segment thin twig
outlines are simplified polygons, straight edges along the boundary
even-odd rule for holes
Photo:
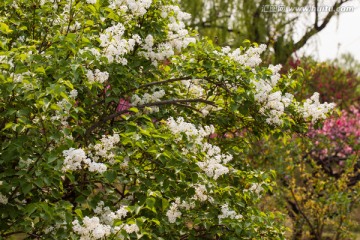
[[[305,214],[301,209],[294,193],[291,187],[290,186],[290,191],[292,196],[294,199],[295,205],[296,205],[299,212],[304,218],[308,224],[311,229],[313,233],[317,235],[317,234],[314,227],[313,226],[308,218]]]

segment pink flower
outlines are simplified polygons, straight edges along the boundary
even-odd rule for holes
[[[117,109],[116,107],[116,112],[118,112],[126,110],[130,108],[131,106],[130,102],[124,99],[125,98],[120,98],[118,104]]]

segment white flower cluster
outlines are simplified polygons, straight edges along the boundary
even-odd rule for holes
[[[230,210],[228,204],[223,204],[225,205],[221,206],[221,213],[218,217],[219,219],[219,223],[223,222],[222,221],[222,219],[226,218],[235,219],[241,219],[244,217],[240,214],[237,214],[234,210]]]
[[[153,92],[154,93],[148,94],[150,93],[146,93],[141,97],[140,97],[137,95],[136,94],[132,96],[131,103],[133,106],[142,105],[148,103],[152,103],[159,102],[161,98],[165,96],[166,92],[162,89],[158,90]],[[150,106],[151,112],[158,112],[159,110],[160,109],[156,106]]]
[[[281,125],[282,121],[281,117],[284,113],[285,108],[289,106],[294,98],[292,94],[288,93],[283,94],[279,91],[273,92],[273,90],[277,83],[280,78],[280,74],[277,72],[281,69],[281,65],[275,65],[277,66],[270,65],[269,68],[274,73],[270,77],[270,82],[262,79],[258,81],[252,79],[252,83],[255,87],[255,93],[254,97],[257,102],[262,105],[260,109],[260,113],[268,117],[266,120],[268,124],[273,125]]]
[[[2,204],[6,205],[8,202],[8,198],[4,195],[1,193],[0,194],[0,204]]]
[[[146,13],[148,8],[151,6],[152,2],[152,0],[127,0],[126,2],[128,7],[133,15],[136,16],[142,16]]]
[[[169,21],[166,32],[167,36],[165,40],[163,39],[160,43],[156,44],[152,35],[147,35],[143,40],[138,34],[129,39],[124,39],[125,27],[130,21],[145,14],[152,3],[152,0],[109,0],[109,7],[116,10],[119,15],[123,15],[125,20],[124,24],[119,23],[116,25],[108,28],[99,36],[101,44],[100,45],[103,49],[102,53],[108,58],[109,62],[116,62],[126,66],[127,60],[124,55],[134,50],[134,47],[136,43],[140,46],[138,54],[152,61],[153,65],[157,66],[158,61],[162,61],[174,55],[176,51],[179,51],[187,46],[191,43],[196,41],[195,38],[188,37],[189,34],[185,27],[184,20],[190,19],[190,14],[182,12],[178,6],[170,5],[162,6],[161,11],[162,11],[161,16]]]
[[[285,109],[293,102],[294,97],[291,93],[286,93],[283,95],[281,91],[273,91],[278,82],[280,78],[279,70],[281,69],[281,65],[275,65],[277,66],[270,65],[269,68],[273,73],[270,77],[270,81],[262,80],[252,80],[252,83],[255,87],[255,99],[261,106],[260,113],[267,116],[266,122],[271,125],[281,125],[283,121],[281,118],[284,114]],[[302,114],[305,119],[311,118],[313,123],[320,119],[325,119],[327,113],[331,111],[335,107],[335,103],[326,103],[320,104],[319,99],[319,94],[315,92],[312,97],[304,102],[303,106],[301,106],[296,102],[294,102],[294,106],[298,108],[296,109]]]
[[[257,47],[251,47],[247,49],[243,54],[239,47],[233,51],[231,51],[231,48],[227,46],[222,49],[221,55],[226,55],[228,56],[235,61],[241,64],[242,65],[250,67],[255,67],[259,65],[262,61],[260,57],[260,54],[264,52],[266,49],[266,44],[262,44]]]
[[[136,106],[137,105],[142,105],[148,103],[156,102],[160,101],[161,98],[165,96],[166,93],[165,92],[163,89],[159,89],[161,90],[155,91],[152,94],[146,93],[140,98],[137,94],[133,95],[131,101],[132,105]]]
[[[213,177],[216,181],[220,176],[229,172],[229,170],[226,166],[222,165],[225,164],[232,160],[232,155],[228,154],[221,154],[221,149],[217,146],[212,145],[208,143],[204,143],[203,145],[202,152],[206,153],[205,157],[203,162],[198,162],[197,165],[206,173],[208,177]]]
[[[249,189],[245,189],[244,191],[246,192],[249,191],[254,193],[259,196],[261,195],[261,194],[264,190],[263,186],[262,188],[262,183],[253,183]]]
[[[106,29],[104,33],[101,33],[99,38],[101,43],[100,45],[103,49],[102,54],[105,55],[110,63],[114,62],[114,61],[123,65],[127,65],[127,60],[123,56],[130,51],[133,50],[133,44],[129,44],[128,40],[124,39],[123,36],[125,29],[124,25],[120,23],[117,24]],[[133,41],[130,42],[133,43]]]
[[[117,143],[120,141],[120,137],[117,133],[112,136],[107,136],[103,135],[101,141],[100,139],[100,143],[98,143],[93,146],[94,145],[89,145],[89,149],[94,150],[94,153],[89,153],[88,155],[95,161],[97,161],[102,158],[102,159],[106,159],[108,162],[113,164],[115,155],[112,151]]]
[[[198,200],[202,202],[206,201],[208,199],[207,190],[205,185],[197,184],[194,186],[195,190],[195,194],[193,198],[194,200]]]
[[[84,217],[82,227],[77,219],[73,221],[73,229],[76,234],[80,235],[80,239],[102,239],[112,234],[119,234],[120,230],[123,229],[129,234],[140,231],[139,227],[135,224],[127,224],[123,223],[117,226],[114,226],[114,220],[120,220],[125,218],[128,212],[125,206],[120,207],[116,212],[112,212],[108,206],[104,206],[104,202],[100,201],[94,211],[94,213],[98,215],[91,218],[87,217]]]
[[[126,12],[129,10],[132,12],[128,14],[133,16],[131,17],[137,17],[142,16],[146,13],[148,8],[151,6],[152,2],[152,0],[110,0],[109,3],[110,3],[109,7],[112,9],[118,9],[124,12]]]
[[[122,219],[127,216],[128,211],[126,208],[126,206],[123,206],[116,211],[114,212],[112,212],[108,206],[105,206],[104,208],[104,202],[102,201],[100,201],[94,211],[94,213],[98,215],[102,221],[103,222],[108,225],[113,225],[115,219]]]
[[[197,98],[203,96],[205,91],[201,86],[200,84],[201,80],[199,79],[196,79],[192,80],[182,80],[181,82],[192,97],[193,96]]]
[[[168,34],[168,39],[170,40],[170,44],[178,51],[186,47],[191,43],[195,43],[195,38],[187,37],[188,35],[188,30],[185,29],[185,26],[184,21],[190,20],[191,16],[191,15],[187,13],[181,11],[181,9],[177,6],[171,5],[167,5],[169,6],[163,6],[161,16],[164,18],[171,15],[171,17],[169,17],[170,22],[168,25],[169,30],[170,30]]]
[[[135,224],[124,224],[124,225],[120,227],[121,229],[121,227],[129,234],[133,233],[134,232],[138,232],[140,230],[138,226]]]
[[[214,131],[214,127],[212,126],[199,127],[199,129],[194,125],[190,123],[185,122],[182,117],[178,118],[176,121],[171,117],[167,120],[167,124],[171,132],[176,136],[178,136],[178,140],[182,139],[181,138],[181,133],[184,133],[188,140],[196,144],[190,149],[183,149],[183,154],[193,153],[199,151],[196,149],[200,149],[205,155],[203,161],[197,162],[197,165],[205,172],[207,176],[212,178],[216,180],[222,175],[228,173],[229,171],[228,167],[222,165],[225,164],[232,160],[232,155],[228,154],[221,154],[221,149],[217,146],[212,145],[206,142],[204,142],[204,138],[215,132]]]
[[[109,236],[111,233],[111,228],[109,225],[103,224],[100,223],[100,219],[97,217],[88,218],[90,217],[85,216],[83,220],[83,224],[82,226],[80,225],[78,220],[74,220],[72,223],[73,225],[73,229],[75,233],[81,236],[80,239],[83,240],[102,239]]]
[[[68,150],[64,150],[63,152],[63,156],[65,157],[62,170],[65,172],[70,170],[74,171],[80,169],[81,169],[83,164],[87,166],[88,166],[89,171],[102,173],[106,171],[107,169],[106,165],[102,163],[98,163],[93,161],[92,162],[90,158],[87,158],[87,157],[84,150],[82,149],[77,149],[71,148]]]
[[[144,57],[151,60],[155,67],[158,63],[158,61],[162,61],[173,56],[175,52],[187,47],[191,43],[195,43],[197,39],[187,36],[189,35],[188,30],[185,29],[185,25],[183,21],[190,18],[190,14],[182,12],[178,6],[170,5],[162,6],[162,10],[161,17],[166,18],[171,22],[168,25],[167,40],[155,45],[153,35],[148,35],[142,45],[142,50],[139,54]]]
[[[215,128],[212,125],[203,127],[199,127],[199,130],[194,124],[186,122],[185,122],[183,117],[179,117],[176,121],[173,117],[171,117],[167,119],[167,124],[171,132],[176,136],[178,136],[178,140],[181,140],[181,136],[180,133],[184,133],[187,137],[189,139],[193,139],[195,143],[201,145],[203,141],[204,138],[215,132]]]
[[[272,87],[276,86],[280,78],[279,70],[280,71],[282,67],[282,65],[281,64],[275,65],[270,64],[268,67],[272,72],[272,76],[270,78],[270,84]]]
[[[326,103],[321,104],[319,100],[319,93],[315,92],[311,98],[306,100],[303,105],[304,106],[299,107],[299,111],[303,114],[304,119],[311,118],[313,123],[320,119],[324,119],[326,118],[326,114],[332,110],[335,106],[335,103],[330,103],[324,102]]]
[[[166,216],[167,216],[170,223],[175,223],[177,218],[180,218],[182,214],[179,210],[179,205],[174,202],[173,202],[170,207],[166,214]]]
[[[87,70],[86,75],[90,83],[96,82],[103,83],[108,80],[109,76],[109,73],[105,71],[106,72],[102,72],[98,69],[95,69],[95,71]]]
[[[73,91],[70,91],[69,95],[70,97],[75,99],[77,97],[78,93],[79,92],[75,89],[71,90]]]
[[[179,197],[175,199],[175,202],[172,202],[166,214],[170,223],[175,223],[177,218],[180,218],[182,214],[180,211],[180,209],[190,210],[191,209],[195,208],[195,204],[192,200],[191,202],[182,201]],[[195,196],[192,198],[195,199]]]
[[[63,151],[63,156],[65,157],[62,170],[67,171],[71,170],[73,171],[87,167],[90,172],[95,172],[102,173],[106,171],[107,167],[105,164],[96,162],[101,158],[109,160],[109,163],[112,163],[114,155],[111,151],[113,150],[115,144],[117,144],[120,140],[119,134],[115,134],[112,136],[103,136],[100,143],[99,143],[94,146],[90,144],[88,148],[89,154],[88,152],[88,157],[83,149],[76,149],[72,148]],[[92,161],[89,157],[93,157]]]

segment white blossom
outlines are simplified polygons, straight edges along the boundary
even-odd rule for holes
[[[6,205],[8,202],[8,198],[4,195],[0,193],[0,204]]]
[[[132,96],[131,102],[133,106],[142,105],[148,103],[152,103],[159,102],[162,97],[165,96],[165,91],[162,89],[155,91],[152,93],[146,93],[141,97],[137,95],[136,94]],[[156,106],[152,106],[149,108],[153,111],[151,112],[158,112],[159,110],[160,109]]]
[[[282,117],[285,113],[285,108],[289,106],[293,99],[293,95],[287,92],[284,96],[280,91],[272,91],[278,82],[280,78],[280,74],[277,72],[281,69],[281,65],[275,65],[277,66],[270,65],[269,68],[273,73],[270,77],[270,82],[262,79],[258,80],[253,80],[251,81],[255,88],[255,96],[254,94],[255,99],[261,106],[260,113],[267,116],[266,122],[270,125],[281,125],[283,122]]]
[[[65,157],[62,170],[65,171],[72,170],[76,170],[81,169],[81,164],[88,161],[88,159],[83,149],[77,149],[71,148],[68,150],[64,150],[63,152],[63,156]]]
[[[62,170],[65,172],[66,171],[72,170],[73,171],[78,170],[83,168],[83,165],[88,167],[90,172],[97,172],[102,173],[106,171],[107,169],[106,165],[102,163],[98,163],[93,161],[89,158],[86,155],[83,149],[78,149],[70,148],[69,150],[65,150],[63,151],[63,155],[65,158],[63,164]]]
[[[224,164],[228,163],[232,159],[232,155],[221,154],[220,148],[214,145],[204,142],[204,138],[212,134],[215,130],[213,126],[207,126],[198,128],[194,125],[190,123],[185,122],[183,118],[179,117],[176,121],[171,117],[167,120],[167,124],[171,132],[180,140],[182,136],[180,133],[184,133],[187,138],[187,140],[192,141],[201,149],[201,152],[205,153],[205,157],[200,161],[196,163],[206,174],[207,176],[212,178],[216,180],[221,176],[229,172],[229,169]],[[192,149],[184,149],[183,153],[188,154],[189,150],[192,152],[196,152],[197,150],[194,146]]]
[[[194,199],[197,200],[201,201],[202,202],[207,200],[208,199],[207,190],[205,185],[198,184],[194,186],[195,188],[195,192]]]
[[[93,73],[91,70],[87,70],[86,75],[90,83],[96,82],[103,83],[108,80],[109,76],[109,73],[105,71],[106,72],[102,72],[98,69],[94,69],[96,70]]]
[[[245,191],[247,191],[254,192],[255,194],[260,196],[261,192],[265,191],[264,190],[261,183],[253,183],[250,188]]]
[[[117,23],[119,24],[110,27],[105,30],[103,34],[102,32],[99,37],[100,39],[101,44],[100,45],[103,49],[102,54],[107,58],[110,63],[114,62],[120,63],[124,65],[126,65],[127,61],[126,60],[123,56],[130,51],[128,40],[124,39],[123,36],[125,29],[124,25],[120,23]]]
[[[70,91],[69,96],[72,98],[76,98],[78,94],[78,92],[75,88],[74,90]]]
[[[251,47],[246,50],[245,53],[241,53],[243,52],[238,48],[231,52],[230,51],[228,47],[226,47],[221,51],[226,54],[230,57],[230,58],[244,66],[253,67],[258,66],[262,61],[260,57],[260,54],[264,52],[266,49],[266,44],[262,44],[257,47]]]
[[[221,213],[218,217],[219,219],[219,223],[221,223],[222,219],[226,218],[235,219],[241,219],[244,217],[240,214],[237,214],[234,210],[230,210],[228,204],[225,204],[221,206]]]
[[[170,223],[175,223],[177,218],[180,218],[182,214],[181,213],[178,208],[178,204],[177,204],[173,202],[170,207],[166,214],[166,216],[167,216]]]
[[[315,92],[311,98],[306,100],[303,105],[304,106],[299,107],[299,111],[303,114],[304,119],[310,118],[312,119],[312,123],[315,123],[317,120],[326,118],[326,114],[332,110],[335,106],[335,104],[334,103],[330,103],[324,102],[326,103],[321,104],[319,100],[319,93]]]
[[[101,239],[106,237],[110,235],[111,233],[111,227],[108,225],[102,224],[100,223],[100,219],[97,217],[88,218],[86,215],[83,220],[83,225],[80,225],[79,221],[75,219],[72,223],[73,225],[73,229],[75,233],[81,236],[80,240],[81,239],[85,240],[92,239]]]
[[[135,224],[125,224],[123,227],[124,230],[129,234],[130,234],[134,232],[138,232],[140,230],[138,226]]]
[[[116,211],[115,212],[111,211],[109,207],[105,206],[103,201],[100,201],[97,206],[94,210],[94,213],[98,215],[102,222],[108,225],[113,225],[114,221],[115,220],[119,220],[125,218],[128,212],[129,211],[125,208],[128,206],[123,206],[121,207]]]

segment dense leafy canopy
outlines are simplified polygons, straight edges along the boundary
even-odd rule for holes
[[[198,39],[186,29],[183,21],[189,17],[174,2],[167,0],[141,1],[124,1],[7,0],[0,2],[0,79],[1,177],[0,194],[1,237],[7,237],[21,232],[32,238],[61,239],[218,239],[282,239],[284,230],[274,214],[262,212],[256,205],[263,194],[272,189],[274,173],[254,170],[244,161],[242,153],[249,147],[248,140],[270,132],[281,134],[306,131],[307,122],[317,123],[333,108],[333,104],[320,104],[317,93],[303,103],[298,102],[289,91],[296,87],[301,70],[280,76],[280,66],[259,67],[264,46],[245,42],[243,47],[232,51],[229,47],[219,48],[206,39]],[[231,135],[243,136],[234,139]]]

